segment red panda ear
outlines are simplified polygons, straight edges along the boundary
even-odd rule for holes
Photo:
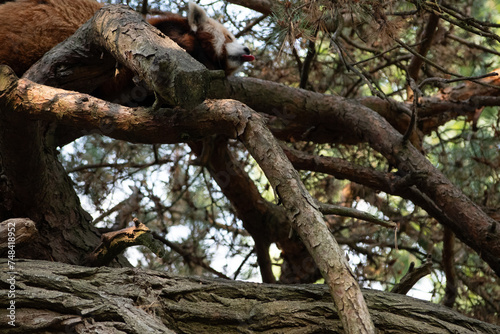
[[[203,25],[208,21],[208,17],[205,11],[199,6],[193,2],[189,2],[188,13],[188,22],[192,30],[195,32]]]

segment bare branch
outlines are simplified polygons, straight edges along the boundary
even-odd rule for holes
[[[396,228],[397,224],[389,221],[385,221],[374,216],[366,212],[347,207],[342,206],[323,203],[320,203],[320,211],[324,214],[333,214],[341,216],[348,217],[356,218],[379,225],[384,227],[391,228]]]
[[[500,52],[496,50],[489,48],[483,46],[469,41],[452,34],[447,34],[447,37],[456,41],[471,48],[477,49],[482,51],[500,56]]]
[[[432,12],[427,20],[426,25],[420,37],[420,42],[417,52],[421,55],[425,56],[431,47],[435,32],[437,27],[438,27],[439,17]],[[408,73],[411,78],[417,81],[419,76],[419,72],[423,61],[422,58],[418,57],[414,55],[410,62],[408,66]]]
[[[408,293],[415,284],[422,278],[430,274],[432,266],[432,261],[427,261],[421,266],[414,269],[412,265],[408,271],[398,284],[395,285],[391,290],[391,292],[400,294],[404,294]]]

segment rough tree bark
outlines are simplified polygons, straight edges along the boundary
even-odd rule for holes
[[[28,217],[35,222],[38,230],[38,237],[33,240],[29,248],[20,249],[16,256],[28,258],[50,259],[70,263],[83,263],[85,255],[93,249],[99,241],[98,231],[90,224],[91,216],[83,210],[69,178],[58,160],[56,150],[45,137],[47,124],[43,122],[31,119],[25,115],[7,111],[15,108],[14,101],[3,98],[5,92],[11,88],[12,83],[2,76],[0,80],[0,128],[0,161],[2,173],[2,197],[0,209],[0,220],[13,217],[22,218]]]
[[[87,333],[92,330],[102,334],[111,333],[229,333],[344,333],[342,326],[327,287],[323,285],[304,285],[294,286],[237,282],[218,279],[176,277],[167,273],[134,269],[92,268],[42,261],[19,260],[16,264],[15,311],[15,321],[18,327],[12,327],[4,321],[0,321],[0,332],[5,333],[35,333],[42,332]],[[363,289],[376,329],[381,333],[392,334],[410,333],[419,334],[423,333],[444,334],[453,333],[470,334],[477,333],[492,334],[500,332],[500,327],[469,318],[445,307],[402,295]],[[0,299],[0,319],[6,319],[8,314],[6,299]],[[2,270],[0,274],[0,282],[8,282],[10,274]],[[9,291],[9,285],[2,285],[0,293],[5,296]],[[6,263],[2,258],[0,266],[5,267]]]

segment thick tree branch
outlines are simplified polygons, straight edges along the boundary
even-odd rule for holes
[[[216,134],[221,134],[232,138],[236,137],[241,122],[245,115],[235,114],[215,114],[208,111],[208,107],[205,103],[187,113],[180,110],[164,109],[155,112],[147,108],[130,108],[108,102],[83,94],[37,84],[25,79],[17,79],[14,74],[5,66],[0,66],[3,72],[1,79],[6,85],[0,100],[15,107],[15,114],[27,120],[38,119],[78,128],[82,135],[90,133],[100,133],[116,139],[120,139],[138,143],[176,143],[197,140]]]
[[[214,85],[210,97],[229,97],[251,103],[253,100],[258,111],[273,115],[268,124],[277,137],[284,140],[309,140],[319,143],[336,143],[355,144],[360,142],[360,138],[354,131],[329,118],[327,114],[322,111],[314,110],[314,104],[310,104],[307,108],[310,112],[300,112],[297,106],[306,101],[317,99],[321,100],[323,95],[335,104],[345,100],[344,98],[313,93],[305,95],[307,99],[301,94],[293,95],[293,89],[272,82],[249,78],[229,78],[229,84],[222,86]],[[500,88],[500,76],[493,76],[479,80],[487,86],[470,83],[456,87],[445,89],[435,96],[421,98],[418,110],[419,114],[418,129],[411,138],[411,142],[415,147],[420,148],[422,135],[430,133],[440,126],[460,115],[474,115],[477,109],[483,106],[495,106],[500,104]],[[353,107],[357,102],[375,111],[382,116],[396,129],[402,134],[407,130],[410,122],[410,114],[406,112],[411,108],[411,104],[404,104],[394,101],[389,101],[374,97],[367,97],[357,100],[351,100]],[[277,94],[268,94],[275,91]],[[283,92],[284,98],[280,97]],[[258,109],[257,105],[263,106]]]
[[[299,175],[289,161],[274,137],[264,124],[263,118],[254,113],[252,114],[248,108],[239,102],[234,104],[236,110],[247,110],[249,117],[244,131],[240,133],[239,137],[262,169],[285,207],[287,215],[294,229],[302,239],[319,268],[328,285],[336,306],[340,311],[340,317],[346,333],[374,333],[375,331],[358,285],[353,276],[343,252],[329,231],[325,222],[314,200],[301,182]]]
[[[0,331],[8,330],[12,333],[27,333],[35,331],[58,332],[81,332],[96,331],[103,333],[127,332],[133,334],[156,333],[200,333],[201,325],[204,333],[267,333],[272,332],[295,333],[344,333],[327,287],[323,285],[302,285],[298,286],[248,283],[206,278],[188,278],[174,277],[164,272],[129,269],[96,268],[80,267],[54,262],[18,260],[16,264],[16,327],[12,328],[6,321],[0,322]],[[451,332],[467,334],[477,333],[494,334],[500,331],[499,327],[466,317],[448,308],[402,295],[370,290],[363,290],[377,329],[382,332],[418,334],[425,333],[446,334]],[[0,299],[0,318],[7,319],[8,299]],[[0,271],[0,282],[7,282],[10,277],[6,271]],[[9,287],[2,284],[1,294],[6,297]],[[0,266],[5,269],[6,261],[0,258]],[[62,283],[54,286],[54,282]]]

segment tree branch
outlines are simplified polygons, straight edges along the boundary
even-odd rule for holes
[[[103,333],[127,332],[133,334],[156,333],[184,333],[188,334],[211,333],[267,333],[272,332],[295,333],[339,333],[344,332],[327,287],[323,285],[290,285],[260,284],[204,278],[172,277],[169,273],[147,270],[79,267],[56,262],[21,260],[16,262],[16,326],[15,333],[27,333],[35,331],[54,332],[83,332],[96,331]],[[377,329],[381,332],[408,333],[413,334],[425,333],[446,334],[452,332],[468,334],[476,333],[493,334],[500,332],[500,327],[466,317],[448,308],[402,295],[372,290],[363,290]],[[9,299],[3,297],[0,301],[0,317],[7,320]],[[13,330],[7,321],[1,321],[0,331]],[[1,270],[0,281],[7,282],[10,277],[7,271]],[[8,286],[2,285],[0,293],[7,297]],[[0,259],[0,267],[5,268],[7,264],[5,259]],[[54,282],[62,282],[57,286]]]
[[[194,109],[192,113],[170,109],[163,109],[153,114],[149,108],[130,108],[98,99],[88,95],[37,84],[25,79],[17,79],[13,73],[5,66],[0,66],[0,76],[7,87],[1,96],[0,102],[4,101],[16,106],[16,114],[33,119],[39,119],[81,129],[81,135],[92,133],[100,133],[116,139],[120,139],[138,143],[176,143],[197,140],[215,134],[221,134],[232,138],[236,137],[241,119],[245,115],[233,114],[216,114],[208,112],[207,105],[203,104]],[[172,130],[166,131],[166,126]]]
[[[393,222],[387,221],[380,219],[366,212],[347,207],[336,205],[320,203],[320,211],[324,214],[333,214],[347,217],[351,217],[356,218],[379,225],[384,227],[391,228],[396,228],[397,224]]]
[[[272,13],[271,8],[272,10],[273,2],[275,0],[231,0],[228,2],[235,4],[243,6],[261,13],[266,15],[270,15]]]
[[[328,135],[328,143],[336,136],[353,137],[355,142],[366,142],[374,149],[378,151],[394,166],[402,173],[410,174],[418,170],[421,174],[416,188],[436,205],[439,211],[430,213],[442,224],[451,228],[460,239],[472,248],[500,275],[500,231],[491,228],[495,222],[446,178],[412,145],[403,145],[402,136],[383,118],[372,110],[360,104],[346,99],[288,87],[270,82],[248,78],[231,78],[212,92],[211,97],[221,94],[237,99],[261,112],[280,115],[280,127],[276,129],[275,134],[283,133],[296,135],[298,139],[311,140],[310,134]],[[300,127],[300,132],[292,127]]]
[[[408,271],[398,284],[395,285],[391,290],[392,293],[407,294],[416,283],[422,278],[430,274],[432,267],[432,261],[428,261],[424,263],[424,264],[417,268],[413,268],[414,264],[413,261]]]
[[[263,118],[257,114],[252,112],[244,105],[238,102],[232,102],[233,108],[239,111],[247,110],[249,117],[245,127],[238,137],[244,144],[262,169],[281,200],[291,223],[294,229],[302,239],[321,272],[330,289],[331,294],[340,313],[340,317],[346,333],[374,333],[375,330],[359,287],[352,274],[343,252],[329,231],[323,218],[314,200],[301,182],[300,177],[289,161],[274,137],[264,124]]]
[[[431,47],[436,28],[438,27],[439,17],[433,13],[431,13],[428,19],[425,27],[420,37],[420,43],[418,47],[418,54],[425,56]],[[411,60],[408,66],[408,74],[413,80],[418,81],[419,71],[423,62],[421,58],[414,55]]]
[[[443,238],[442,265],[446,278],[446,283],[445,294],[443,298],[443,305],[452,308],[455,302],[458,292],[456,271],[455,270],[455,237],[453,233],[450,229],[445,227],[443,233]]]

